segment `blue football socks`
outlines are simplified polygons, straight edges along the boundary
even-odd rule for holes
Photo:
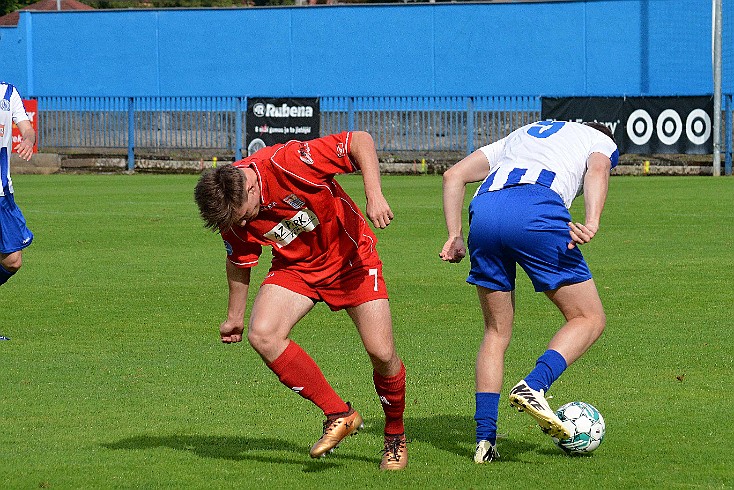
[[[0,267],[0,285],[1,285],[8,281],[9,278],[15,273],[11,273],[1,266]]]
[[[477,424],[476,433],[476,439],[477,443],[483,440],[488,440],[492,445],[496,444],[496,438],[498,411],[500,393],[482,392],[476,392],[476,405],[475,420]]]
[[[537,391],[542,390],[546,393],[550,387],[561,375],[567,367],[566,361],[561,354],[554,350],[549,349],[542,355],[538,359],[535,367],[528,376],[524,378],[527,385],[532,389]]]

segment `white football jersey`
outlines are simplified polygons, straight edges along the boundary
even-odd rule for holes
[[[587,161],[591,153],[598,152],[610,158],[613,167],[617,164],[619,152],[616,145],[611,138],[596,129],[580,123],[548,120],[530,124],[517,129],[501,140],[481,148],[489,163],[490,168],[489,175],[479,187],[477,193],[492,191],[519,184],[539,184],[550,188],[559,194],[568,209],[575,197],[583,192],[583,181],[587,168]]]
[[[4,195],[6,188],[11,193],[13,192],[12,181],[10,175],[9,161],[12,148],[12,124],[22,121],[30,119],[25,110],[20,95],[13,85],[8,84],[0,81],[0,139],[3,143],[0,147],[0,196]]]

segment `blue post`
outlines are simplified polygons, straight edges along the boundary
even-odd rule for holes
[[[734,129],[732,125],[732,99],[734,95],[730,94],[724,97],[725,101],[725,131],[726,135],[725,139],[726,143],[725,164],[725,175],[732,176],[732,154],[734,150],[732,143],[732,133]]]
[[[24,19],[26,30],[25,34],[26,42],[26,59],[27,81],[27,87],[26,91],[28,96],[35,94],[34,77],[33,42],[32,14],[30,12],[20,11],[20,16]]]
[[[135,160],[134,153],[134,98],[129,96],[128,103],[128,156],[127,171],[134,171]]]
[[[354,116],[353,97],[349,97],[347,101],[347,131],[354,131]]]
[[[235,146],[235,160],[239,160],[242,159],[242,134],[241,111],[241,97],[235,97],[235,135],[236,139]]]
[[[467,101],[466,124],[467,137],[466,144],[466,154],[468,155],[474,152],[474,131],[475,133],[474,123],[473,98],[468,96]]]

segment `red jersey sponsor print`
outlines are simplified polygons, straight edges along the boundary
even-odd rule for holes
[[[257,175],[261,190],[261,203],[258,215],[243,227],[236,226],[222,233],[230,261],[240,267],[251,267],[257,264],[263,245],[271,246],[273,251],[272,270],[289,269],[304,273],[315,282],[326,280],[344,268],[358,265],[366,255],[373,254],[377,240],[358,207],[334,179],[335,175],[356,171],[356,166],[348,156],[351,140],[351,132],[344,132],[305,142],[294,141],[265,148],[244,159],[233,163],[237,168],[252,168]]]

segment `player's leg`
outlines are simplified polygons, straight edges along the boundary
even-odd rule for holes
[[[375,373],[384,377],[391,377],[397,375],[404,368],[401,361],[396,352],[393,335],[392,319],[388,299],[377,299],[368,301],[357,306],[346,308],[347,312],[357,328],[364,346],[370,358]]]
[[[399,470],[407,465],[408,458],[404,422],[406,382],[406,370],[396,351],[393,335],[392,320],[388,299],[379,298],[346,309],[357,329],[373,366],[373,382],[384,411],[386,421],[384,430],[385,446],[380,468],[387,470]]]
[[[535,367],[528,376],[514,387],[510,396],[513,405],[528,412],[535,417],[545,432],[553,436],[563,439],[570,436],[550,408],[544,395],[570,364],[577,360],[602,334],[606,321],[604,311],[593,280],[589,279],[578,283],[565,285],[545,293],[564,315],[566,322],[549,343],[548,348],[538,359]]]
[[[20,268],[22,264],[22,257],[21,250],[7,254],[0,253],[0,285],[1,285],[8,281],[12,275],[14,275]]]
[[[523,197],[526,206],[518,208],[517,221],[521,226],[516,227],[510,243],[518,263],[530,278],[537,292],[555,291],[565,284],[578,283],[590,280],[591,274],[578,247],[568,249],[569,236],[567,223],[572,218],[558,195],[548,188],[538,185],[529,185],[515,191]],[[537,361],[534,370],[511,389],[509,397],[511,405],[535,418],[543,431],[555,437],[566,438],[569,434],[545,398],[545,394],[552,383],[567,367],[562,354],[550,348]]]
[[[3,196],[0,196],[0,286],[8,281],[12,275],[16,273],[20,268],[22,264],[21,251],[30,245],[33,240],[33,233],[27,228],[25,219],[22,213],[16,204],[12,193],[7,193]]]
[[[593,278],[583,282],[561,286],[555,290],[545,293],[564,315],[566,322],[549,343],[548,349],[559,353],[564,359],[567,366],[574,362],[590,348],[602,334],[606,325],[606,316]]]
[[[594,283],[593,278],[578,283],[566,285],[544,292],[556,305],[565,317],[566,322],[549,343],[548,348],[538,359],[532,372],[524,379],[528,387],[533,390],[547,392],[553,383],[558,379],[568,366],[578,359],[601,335],[606,323],[604,311]]]
[[[475,373],[475,392],[476,408],[475,413],[477,446],[474,459],[476,463],[489,462],[499,457],[495,448],[497,430],[498,408],[503,379],[505,354],[510,342],[514,317],[514,292],[497,291],[477,286],[478,296],[484,319],[484,336],[477,355]]]
[[[500,393],[503,382],[505,353],[510,341],[514,316],[514,294],[516,274],[515,260],[507,251],[505,244],[506,234],[513,229],[507,225],[516,221],[511,212],[521,205],[511,199],[512,194],[502,191],[477,195],[469,205],[470,227],[468,239],[471,267],[467,281],[476,286],[484,320],[484,336],[477,354],[475,372],[475,395],[476,447],[474,457],[476,463],[487,463],[499,457],[495,447]]]
[[[248,328],[248,341],[285,386],[317,405],[327,417],[322,436],[312,448],[309,454],[313,457],[319,457],[332,450],[347,436],[355,432],[362,423],[361,417],[333,389],[314,360],[295,342],[288,338],[293,326],[314,307],[314,303],[311,298],[274,284],[262,284],[253,305]]]
[[[288,337],[294,325],[308,313],[314,307],[314,301],[306,296],[274,284],[262,284],[252,306],[247,337],[249,342],[266,363],[270,364],[282,355],[292,341]]]

